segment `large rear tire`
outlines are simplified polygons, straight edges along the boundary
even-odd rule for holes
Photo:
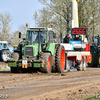
[[[61,73],[64,72],[65,66],[65,50],[63,46],[61,44],[57,49],[56,58],[55,60],[56,62],[55,61],[56,65],[57,72]]]
[[[41,54],[41,59],[42,59],[48,63],[44,65],[45,66],[40,69],[45,73],[51,73],[52,67],[52,63],[51,54],[49,53],[45,53]]]
[[[8,50],[3,50],[0,52],[1,58],[1,60],[5,62],[7,62],[7,60],[11,59],[11,52]]]
[[[57,50],[59,46],[58,44],[55,49],[53,57],[53,61],[52,72],[56,72],[56,58]]]
[[[94,48],[90,47],[92,48],[90,48],[91,60],[88,64],[90,67],[98,66],[97,65],[95,57],[95,52]]]
[[[98,55],[98,67],[100,67],[100,52]]]

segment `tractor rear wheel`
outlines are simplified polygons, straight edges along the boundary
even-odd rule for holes
[[[95,56],[94,50],[95,52],[94,48],[90,48],[91,60],[88,64],[91,68],[92,67],[97,66]]]
[[[55,49],[53,57],[53,61],[52,72],[56,72],[56,64],[55,61],[56,63],[55,59],[56,61],[56,56],[57,50],[59,46],[58,44]]]
[[[65,66],[65,50],[63,46],[61,44],[57,49],[56,58],[55,59],[56,63],[55,61],[56,65],[57,72],[61,72],[60,73],[64,72]]]
[[[98,67],[100,67],[100,52],[98,55]]]
[[[49,53],[45,53],[41,54],[41,59],[42,59],[48,63],[44,65],[45,66],[40,69],[43,70],[43,72],[47,73],[51,73],[52,67],[52,63],[51,54]]]

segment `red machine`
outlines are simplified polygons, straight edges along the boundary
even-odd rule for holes
[[[72,28],[71,32],[72,38],[73,39],[68,42],[70,43],[64,43],[60,44],[63,45],[65,49],[66,53],[66,70],[70,70],[71,66],[73,68],[77,68],[77,70],[82,70],[80,71],[85,70],[86,70],[87,63],[91,60],[90,49],[90,44],[85,37],[86,32],[86,28]],[[74,40],[74,39],[76,35],[80,36],[81,40]]]

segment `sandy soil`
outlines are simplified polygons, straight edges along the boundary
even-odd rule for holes
[[[48,74],[37,72],[39,73],[31,73],[17,74],[13,74],[9,72],[11,71],[0,71],[0,99],[2,96],[3,100],[83,100],[84,98],[88,98],[96,94],[100,94],[100,68],[87,68],[87,70],[85,71],[80,71],[61,73],[54,73]],[[8,98],[5,98],[7,97],[8,95]],[[5,97],[3,97],[4,95]]]

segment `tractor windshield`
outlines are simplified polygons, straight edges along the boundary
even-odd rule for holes
[[[39,40],[38,35],[39,31],[27,31],[27,34],[26,41],[29,41],[31,43],[38,43]],[[47,31],[40,31],[40,43],[46,43],[47,41]]]

